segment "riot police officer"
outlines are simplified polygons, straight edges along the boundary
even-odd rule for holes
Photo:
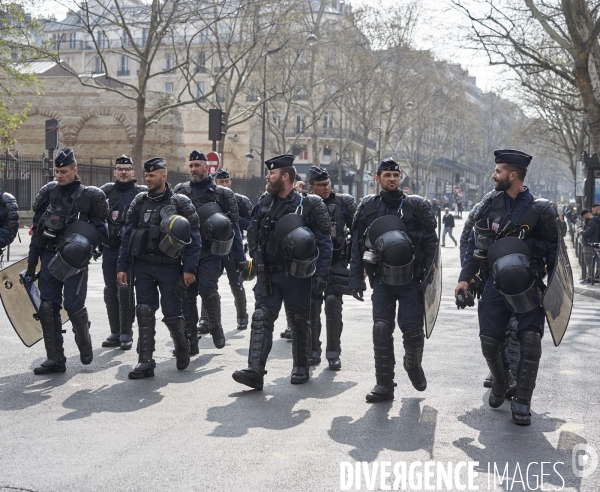
[[[233,295],[237,314],[237,330],[246,330],[248,321],[246,294],[243,284],[233,258],[227,258],[222,260],[222,271],[226,271],[231,291]],[[239,216],[239,226],[242,234],[249,228],[252,210],[252,205],[250,201],[246,196],[236,193],[234,193],[238,208]],[[221,169],[214,174],[215,183],[226,188],[231,189],[231,177],[228,171]]]
[[[0,189],[0,257],[3,256],[4,249],[13,242],[18,232],[19,226],[19,220],[18,205],[14,196]]]
[[[72,148],[63,148],[56,154],[54,165],[55,180],[40,188],[32,207],[34,212],[32,237],[29,250],[27,276],[31,279],[36,278],[36,267],[41,258],[41,266],[38,285],[41,297],[39,312],[47,358],[40,366],[33,369],[36,375],[66,371],[60,311],[64,297],[64,306],[71,321],[82,364],[86,365],[92,363],[93,355],[87,310],[85,304],[87,290],[88,270],[87,266],[93,254],[94,249],[107,239],[107,206],[104,193],[96,187],[82,185],[77,172],[77,163]]]
[[[477,274],[483,282],[478,309],[482,352],[492,375],[492,387],[489,397],[489,404],[493,409],[501,406],[505,399],[512,397],[512,419],[517,425],[529,425],[531,421],[530,406],[541,355],[541,340],[544,330],[544,309],[541,305],[541,292],[546,271],[551,275],[556,263],[559,237],[556,211],[549,200],[535,199],[523,183],[532,157],[524,152],[513,150],[498,150],[494,152],[496,166],[492,178],[495,182],[495,190],[489,193],[475,207],[469,217],[470,232],[461,236],[462,266],[455,294],[467,300],[470,285]],[[517,331],[520,344],[520,360],[517,366],[516,385],[511,389],[512,376],[507,355],[503,349],[507,333],[506,327],[513,312],[517,321]]]
[[[354,219],[352,233],[352,253],[350,267],[350,288],[354,297],[362,302],[365,286],[363,271],[367,271],[373,290],[372,298],[373,312],[373,339],[375,358],[376,386],[366,397],[368,403],[394,399],[394,370],[395,364],[393,338],[395,311],[398,302],[397,322],[402,332],[405,352],[403,365],[414,388],[420,391],[426,390],[427,382],[421,365],[425,336],[423,327],[424,303],[420,285],[434,258],[438,245],[436,230],[437,222],[428,202],[418,195],[406,195],[399,189],[400,167],[393,159],[389,158],[379,163],[376,179],[382,190],[379,195],[366,195],[360,203]]]
[[[322,199],[329,212],[333,250],[332,264],[328,277],[327,287],[323,295],[313,296],[311,303],[311,329],[312,337],[310,361],[312,365],[320,363],[321,351],[320,333],[321,329],[321,309],[324,301],[325,307],[326,327],[327,335],[326,356],[330,369],[335,370],[341,369],[341,335],[343,327],[342,316],[343,294],[351,294],[349,288],[349,276],[347,254],[348,243],[347,239],[356,210],[356,204],[354,199],[351,195],[333,192],[328,172],[324,169],[312,166],[309,171],[309,184],[311,191]]]
[[[200,222],[200,230],[202,238],[202,249],[199,259],[196,282],[189,286],[183,308],[187,331],[190,337],[190,350],[192,355],[199,353],[197,324],[198,320],[197,296],[200,295],[204,309],[207,315],[209,328],[215,347],[220,349],[225,346],[225,337],[221,323],[221,306],[218,291],[218,280],[222,272],[221,262],[230,253],[237,268],[243,269],[246,263],[239,226],[239,213],[234,193],[229,189],[215,184],[213,178],[207,170],[207,159],[204,154],[195,150],[190,153],[189,162],[190,181],[175,185],[174,192],[188,197],[196,208]]]
[[[256,389],[263,389],[266,362],[272,346],[273,330],[283,302],[292,320],[292,344],[293,366],[291,377],[291,384],[301,384],[309,381],[310,325],[307,318],[310,311],[308,304],[311,297],[311,289],[317,294],[322,294],[327,285],[327,277],[331,266],[332,248],[328,213],[323,201],[317,196],[298,193],[293,186],[296,173],[293,155],[279,155],[264,162],[268,169],[266,190],[253,210],[252,221],[248,231],[248,243],[252,259],[251,268],[257,273],[257,282],[254,288],[255,298],[255,310],[252,317],[250,344],[247,369],[235,371],[232,376],[235,381]],[[314,273],[314,288],[311,277]]]
[[[169,330],[174,344],[177,370],[184,370],[190,363],[189,344],[185,334],[184,320],[182,314],[182,301],[187,287],[194,282],[201,245],[198,229],[198,217],[192,203],[187,197],[175,194],[167,182],[166,160],[156,157],[143,163],[148,191],[137,194],[128,210],[118,262],[117,278],[120,286],[134,283],[137,300],[136,314],[139,331],[139,340],[138,344],[139,360],[134,370],[129,373],[130,380],[154,376],[155,361],[152,357],[156,324],[155,313],[159,306],[159,290],[161,310],[164,316],[163,321]]]
[[[117,286],[117,263],[126,214],[132,201],[137,194],[147,190],[146,186],[135,184],[133,164],[131,158],[124,155],[116,159],[113,173],[116,179],[114,183],[107,183],[100,188],[106,196],[109,211],[108,222],[108,239],[102,244],[102,266],[105,286],[104,291],[104,299],[111,333],[102,344],[103,347],[119,347],[123,350],[129,350],[132,345],[132,336],[133,310],[129,302],[129,292],[130,286]]]

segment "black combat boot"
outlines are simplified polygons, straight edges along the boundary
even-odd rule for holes
[[[84,307],[76,313],[70,315],[70,319],[75,337],[75,341],[79,349],[81,364],[88,365],[93,361],[93,351],[90,333],[89,330],[91,324],[88,319],[87,309]]]
[[[187,368],[190,362],[190,349],[188,340],[185,335],[184,325],[184,321],[183,317],[175,317],[171,318],[165,318],[162,320],[168,328],[176,350],[174,351],[177,361],[176,366],[178,370],[183,370]]]
[[[373,329],[373,337],[376,379],[376,385],[372,391],[366,397],[366,402],[377,402],[394,399],[394,389],[396,385],[394,381],[395,372],[394,374],[395,363],[393,339],[393,329],[385,320],[377,319],[374,324]]]
[[[343,303],[341,295],[336,295],[330,294],[325,296],[325,306],[326,326],[327,336],[326,355],[329,365],[329,369],[339,371],[342,367],[340,358],[341,352],[341,334],[343,329],[342,312],[342,305]]]
[[[139,337],[138,344],[138,350],[139,356],[137,366],[127,375],[131,379],[141,379],[147,377],[153,377],[156,364],[152,356],[154,346],[155,328],[155,317],[153,308],[148,305],[141,304],[136,307],[136,312],[138,324]]]
[[[236,309],[237,317],[237,330],[247,330],[248,320],[247,305],[245,289],[241,282],[237,284],[230,284],[231,291],[233,295]]]
[[[209,334],[210,332],[209,321],[208,316],[205,309],[203,303],[201,306],[201,314],[199,320],[198,328],[197,330],[199,334]],[[196,309],[196,314],[197,312],[197,307]]]
[[[133,330],[132,326],[133,324],[134,312],[132,307],[130,304],[130,291],[129,289],[134,287],[127,285],[129,286],[119,286],[118,289],[119,309],[120,331],[120,338],[119,338],[121,350],[129,350],[132,348],[133,338]]]
[[[47,358],[42,364],[34,369],[34,374],[38,375],[42,375],[54,373],[61,373],[66,371],[66,360],[63,347],[57,347],[56,333],[57,327],[55,321],[55,304],[49,301],[42,301],[38,313],[42,328]],[[60,326],[57,328],[60,330]]]
[[[307,382],[310,377],[310,349],[311,339],[310,326],[305,314],[298,314],[296,313],[292,315],[293,326],[292,324],[292,345],[293,367],[291,375],[291,384],[302,384]]]
[[[311,307],[310,328],[311,340],[310,363],[311,366],[320,364],[321,360],[321,344],[320,339],[321,327],[321,323],[320,319],[321,315],[323,300],[319,298],[312,297],[311,302]]]
[[[274,321],[267,309],[258,308],[253,314],[251,326],[250,344],[247,369],[235,371],[232,376],[235,381],[255,389],[262,390],[264,383],[264,376],[267,372],[265,369],[267,358],[272,346],[272,340],[274,325]]]
[[[208,316],[208,324],[213,341],[214,346],[219,349],[222,349],[225,345],[225,337],[221,323],[221,311],[220,296],[216,290],[212,290],[201,295],[202,299],[202,305]]]
[[[421,365],[424,347],[424,342],[425,336],[422,327],[418,329],[409,331],[403,333],[403,341],[405,352],[403,365],[414,388],[419,391],[424,391],[427,387],[427,383],[425,375]]]
[[[521,332],[519,337],[521,350],[520,351],[520,366],[518,371],[514,397],[512,399],[512,418],[514,423],[518,425],[531,425],[531,417],[530,408],[532,395],[535,387],[540,358],[542,353],[541,342],[541,335],[537,332],[527,330]]]
[[[510,368],[504,363],[503,356],[503,342],[501,341],[480,335],[482,352],[492,376],[492,388],[489,397],[489,405],[493,408],[497,408],[501,406],[505,399],[507,390],[509,390],[511,381]]]
[[[285,338],[283,339],[291,340],[292,336],[291,334],[292,330],[292,314],[288,311],[286,309],[286,321],[287,325],[285,330],[284,331],[280,333],[280,338]]]
[[[111,333],[106,340],[102,342],[102,347],[120,347],[120,328],[119,311],[118,288],[116,284],[112,286],[104,286],[104,301],[106,306],[109,325]]]
[[[189,355],[195,355],[199,354],[199,345],[198,347],[199,340],[197,322],[198,324],[197,299],[197,295],[186,294],[182,304],[183,315],[185,322],[185,327],[189,335]]]

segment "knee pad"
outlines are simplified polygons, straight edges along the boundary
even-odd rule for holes
[[[541,337],[540,333],[533,331],[529,330],[525,330],[520,333],[519,337],[521,346],[521,353],[523,358],[527,360],[534,361],[538,361],[541,357],[542,352],[541,343]]]
[[[341,296],[337,296],[333,294],[327,294],[324,299],[325,303],[326,309],[331,310],[342,313],[341,312],[343,303],[342,298]]]
[[[147,325],[152,323],[155,321],[154,316],[155,312],[153,308],[149,305],[143,304],[138,304],[136,308],[136,315],[138,319],[138,325]]]
[[[251,329],[257,329],[264,324],[272,327],[274,323],[274,318],[268,309],[258,307],[254,312],[252,316],[252,324]]]
[[[373,337],[388,337],[392,335],[392,326],[388,321],[380,319],[376,319],[373,326]]]

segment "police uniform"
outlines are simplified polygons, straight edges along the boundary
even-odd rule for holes
[[[327,278],[331,265],[332,247],[327,209],[320,198],[314,195],[300,194],[293,188],[284,199],[275,194],[264,193],[252,212],[252,223],[248,231],[248,243],[252,259],[252,269],[257,273],[257,282],[254,288],[255,300],[255,310],[252,317],[250,344],[247,369],[234,372],[233,379],[242,384],[262,390],[266,363],[271,349],[274,325],[283,303],[292,321],[292,344],[293,364],[291,384],[305,383],[309,379],[310,325],[307,318],[312,274],[323,279]],[[268,160],[264,164],[271,170],[293,166],[294,155],[281,155]]]
[[[208,222],[205,227],[201,222],[202,248],[197,268],[196,281],[188,287],[184,308],[184,315],[186,322],[186,328],[190,337],[190,349],[192,354],[198,354],[198,318],[197,295],[201,296],[203,308],[207,315],[209,329],[213,339],[214,346],[219,349],[225,347],[225,337],[221,323],[221,308],[220,297],[218,293],[218,280],[222,272],[221,262],[225,259],[227,254],[231,254],[235,264],[243,267],[246,262],[239,225],[239,216],[237,204],[234,194],[230,189],[216,185],[212,176],[208,175],[205,179],[198,183],[190,181],[175,185],[174,192],[188,197],[192,202],[200,217],[208,219],[209,213],[201,212],[202,208],[209,204],[217,204],[220,209],[220,215],[224,215],[230,220],[233,233],[233,239],[230,249],[220,254],[213,254],[215,240],[208,237],[213,226]],[[207,161],[206,156],[198,151],[192,151],[189,160],[193,161],[198,160]]]
[[[34,374],[46,374],[66,371],[60,311],[64,296],[64,307],[69,315],[82,363],[86,365],[92,362],[93,354],[86,303],[88,272],[87,265],[95,247],[108,238],[106,221],[108,212],[104,193],[99,188],[83,185],[77,175],[74,181],[61,187],[57,181],[50,182],[40,189],[32,207],[34,212],[32,236],[29,251],[27,275],[34,279],[37,263],[41,260],[38,285],[41,298],[39,316],[43,332],[47,358],[40,366],[34,369]],[[57,153],[54,164],[57,169],[77,163],[72,149],[63,148]]]
[[[378,195],[367,195],[360,203],[354,219],[352,233],[352,251],[350,267],[350,287],[356,298],[361,298],[365,287],[363,272],[366,268],[373,290],[372,296],[373,316],[373,339],[375,358],[376,386],[367,397],[367,401],[372,402],[394,399],[394,370],[395,364],[393,338],[396,304],[398,303],[397,322],[402,332],[405,352],[403,365],[415,389],[425,391],[427,383],[421,364],[425,337],[423,328],[424,302],[420,287],[421,282],[432,263],[437,249],[436,218],[428,202],[418,195],[405,195],[398,189],[392,192],[382,192]],[[378,170],[387,171],[399,171],[399,165],[390,158],[379,163]],[[391,243],[386,243],[387,238],[392,238]]]
[[[513,421],[520,425],[530,425],[530,405],[541,355],[541,339],[543,335],[545,313],[541,303],[542,280],[547,271],[550,276],[555,264],[558,245],[557,213],[550,201],[543,199],[537,199],[525,188],[514,199],[504,191],[491,191],[471,211],[461,238],[462,267],[459,281],[470,282],[478,273],[483,282],[481,296],[478,307],[482,352],[493,377],[492,389],[489,398],[489,404],[494,408],[500,407],[506,397],[512,396]],[[509,320],[514,313],[517,321],[517,332],[520,344],[520,360],[517,366],[516,386],[510,389],[512,378],[509,368],[509,361],[504,348]],[[533,157],[517,150],[496,150],[494,154],[496,163],[517,165],[527,167]]]
[[[127,282],[135,285],[136,301],[136,314],[139,331],[138,351],[140,360],[134,370],[128,374],[130,379],[140,379],[154,375],[155,362],[152,358],[156,323],[155,314],[159,307],[159,298],[164,321],[173,339],[177,370],[184,370],[189,364],[189,344],[186,337],[182,309],[182,298],[186,296],[181,271],[195,274],[201,247],[201,242],[198,230],[198,218],[192,203],[187,197],[175,194],[167,182],[164,191],[158,195],[149,191],[138,194],[132,202],[127,215],[117,267],[119,272],[131,272]],[[144,162],[144,169],[146,173],[167,168],[164,158],[157,157]]]
[[[319,364],[321,355],[321,344],[320,340],[321,326],[321,309],[324,301],[325,309],[327,338],[326,355],[330,369],[335,370],[341,369],[341,335],[343,327],[342,316],[343,294],[350,294],[349,285],[349,276],[347,254],[347,239],[356,210],[356,204],[354,198],[350,195],[332,191],[329,197],[323,201],[328,210],[331,227],[331,236],[333,248],[332,264],[327,279],[327,286],[323,294],[313,296],[311,304],[311,331],[312,335],[311,350],[311,365]],[[309,183],[330,179],[327,170],[313,166],[309,169]]]
[[[225,271],[229,281],[230,288],[234,298],[237,316],[237,330],[246,330],[248,321],[246,293],[235,262],[233,258],[224,258],[221,262],[222,267],[221,274]],[[251,201],[245,196],[234,192],[239,214],[239,227],[242,235],[249,228],[252,210]],[[231,178],[228,171],[221,169],[214,176],[214,180]]]
[[[0,189],[0,256],[2,256],[4,248],[8,247],[14,240],[18,232],[19,226],[19,220],[18,205],[14,196]]]
[[[102,244],[102,267],[105,286],[104,291],[104,299],[107,310],[109,325],[111,333],[102,344],[103,347],[119,347],[123,350],[129,350],[132,345],[132,338],[133,334],[132,327],[134,313],[129,300],[130,295],[129,290],[130,286],[117,286],[117,263],[123,230],[127,212],[131,203],[136,195],[147,190],[145,185],[136,185],[136,180],[134,179],[124,184],[118,181],[104,184],[101,189],[106,196],[109,211],[108,222],[108,239]],[[124,155],[115,160],[116,165],[133,165],[132,159]]]

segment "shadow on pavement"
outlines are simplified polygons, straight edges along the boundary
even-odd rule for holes
[[[88,417],[95,413],[110,412],[133,412],[153,405],[162,401],[163,397],[158,391],[169,384],[189,383],[210,374],[223,370],[223,368],[203,369],[217,354],[208,354],[193,358],[186,370],[178,372],[175,366],[175,359],[156,362],[155,377],[133,380],[128,379],[128,374],[134,367],[128,364],[119,367],[116,378],[121,383],[92,390],[84,390],[74,393],[64,401],[63,406],[74,411],[59,418],[58,420],[74,420]]]
[[[334,382],[336,373],[325,369],[317,377],[302,385],[291,385],[289,377],[276,379],[272,384],[266,385],[263,391],[249,389],[244,391],[245,386],[240,385],[241,391],[228,395],[235,398],[233,402],[225,406],[209,408],[206,420],[220,424],[208,435],[216,437],[240,437],[248,433],[251,428],[261,428],[273,430],[281,430],[291,428],[301,424],[310,417],[310,411],[305,409],[293,410],[297,403],[306,399],[327,399],[335,397],[356,385],[356,382]]]
[[[544,433],[553,433],[567,422],[563,420],[532,412],[532,426],[521,427],[514,424],[511,419],[510,403],[506,401],[500,409],[494,411],[485,403],[479,408],[468,411],[457,419],[468,426],[480,431],[478,441],[471,438],[460,438],[452,443],[469,456],[469,461],[478,461],[479,465],[476,470],[483,473],[488,473],[488,466],[491,474],[489,487],[493,486],[495,464],[501,476],[507,469],[510,486],[504,479],[505,490],[529,490],[529,486],[534,487],[535,475],[541,477],[541,462],[549,463],[544,465],[544,486],[535,490],[560,490],[565,487],[571,487],[580,491],[581,480],[572,473],[572,452],[575,445],[587,443],[584,438],[568,430],[561,430],[556,448],[549,442]],[[496,485],[501,490],[500,482],[496,479]],[[532,464],[527,473],[527,466]]]
[[[82,365],[78,355],[69,357],[66,364],[67,372],[47,375],[33,375],[33,369],[44,361],[45,357],[39,358],[31,363],[29,372],[0,378],[0,411],[22,410],[40,403],[51,398],[53,390],[67,383],[75,376],[82,373],[90,374],[110,369],[122,363],[113,358],[118,355],[122,355],[122,351],[117,350],[95,349],[94,354],[94,359],[90,365],[86,366]]]
[[[420,406],[424,398],[402,398],[402,404],[398,416],[389,417],[389,413],[393,405],[392,401],[370,404],[368,409],[364,416],[354,421],[348,415],[334,418],[328,435],[336,442],[349,445],[355,447],[349,453],[355,461],[375,461],[379,453],[384,450],[389,450],[401,452],[411,452],[421,449],[427,452],[430,458],[433,456],[433,450],[437,420],[437,410],[427,405]]]

